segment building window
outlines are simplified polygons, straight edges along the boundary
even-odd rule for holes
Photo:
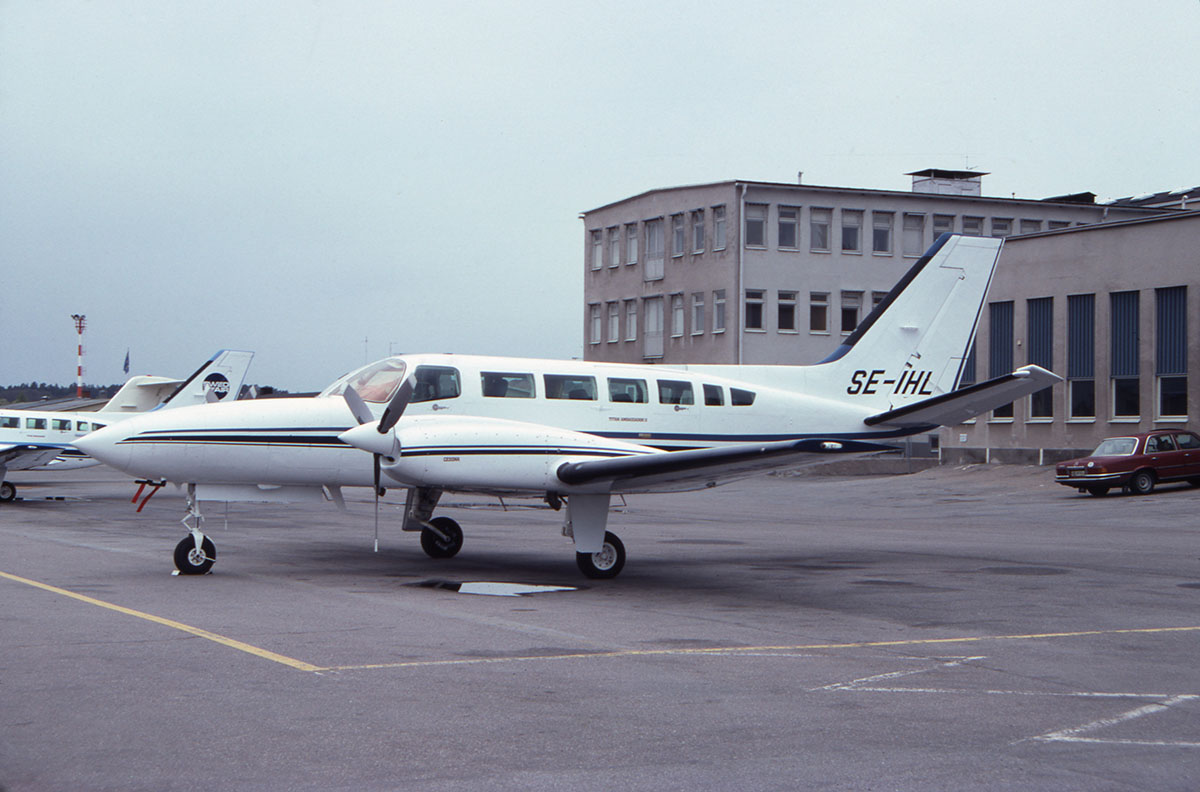
[[[1094,369],[1095,352],[1094,329],[1094,294],[1068,295],[1067,302],[1068,319],[1067,334],[1067,355],[1068,419],[1093,420],[1096,415]]]
[[[872,291],[871,294],[871,305],[872,311],[880,305],[887,296],[888,292]]]
[[[615,226],[608,229],[609,253],[609,267],[614,268],[620,266],[620,231],[619,227]]]
[[[1027,347],[1028,363],[1048,369],[1053,368],[1053,297],[1027,299]],[[1052,389],[1047,387],[1032,394],[1030,398],[1030,419],[1049,419],[1053,417]]]
[[[954,232],[955,222],[955,215],[933,214],[933,238],[935,242],[942,234]]]
[[[589,320],[590,332],[589,339],[591,344],[596,344],[600,343],[602,336],[602,326],[601,305],[598,303],[593,303],[589,305]]]
[[[842,229],[842,252],[861,253],[862,249],[861,235],[863,219],[863,210],[847,210],[843,209],[841,213]]]
[[[999,238],[1007,237],[1012,234],[1012,226],[1013,220],[1010,218],[992,218],[991,222],[992,228],[992,236]]]
[[[1014,303],[1010,301],[989,303],[989,377],[994,378],[1006,375],[1013,371],[1013,309]],[[1013,419],[1013,406],[1011,402],[993,410],[993,419]]]
[[[1068,228],[1071,226],[1070,221],[1053,220],[1048,221],[1048,226],[1050,230],[1056,230]]]
[[[703,334],[705,327],[705,315],[704,292],[692,293],[692,327],[691,331],[692,335],[698,335]]]
[[[810,250],[817,252],[830,252],[830,241],[832,217],[832,210],[825,208],[815,208],[810,210]]]
[[[601,230],[591,230],[591,256],[590,265],[592,270],[598,270],[602,268],[603,264],[603,242]]]
[[[625,300],[625,341],[635,341],[637,337],[637,322],[638,312],[636,299]]]
[[[720,333],[725,331],[726,327],[726,295],[725,290],[715,290],[713,293],[713,333]]]
[[[1158,417],[1176,419],[1186,418],[1188,414],[1187,395],[1187,365],[1186,286],[1156,289],[1156,362]]]
[[[905,213],[903,221],[904,225],[903,232],[903,255],[907,257],[918,257],[925,251],[926,247],[924,239],[925,215],[921,214],[909,214]]]
[[[671,216],[672,228],[672,257],[680,257],[684,254],[685,240],[685,234],[684,215],[680,213]]]
[[[643,336],[643,358],[662,358],[664,346],[663,329],[663,298],[659,296],[644,299],[645,330]]]
[[[980,217],[964,216],[962,219],[962,232],[964,235],[979,236],[983,236],[983,224],[984,218]]]
[[[852,333],[858,325],[862,306],[862,292],[856,291],[842,291],[841,296],[841,333],[846,334]]]
[[[1022,219],[1020,222],[1020,233],[1023,234],[1036,233],[1041,231],[1043,223],[1041,220],[1033,219]]]
[[[664,258],[663,218],[658,218],[644,222],[645,232],[645,243],[646,261],[644,271],[644,279],[648,281],[662,279],[664,272],[663,268]]]
[[[673,294],[671,297],[671,333],[672,337],[683,337],[685,329],[685,315],[684,298],[682,294]]]
[[[971,344],[963,361],[959,379],[958,388],[964,388],[975,384],[977,379],[976,362],[977,358],[976,351],[976,342],[973,338]],[[973,423],[975,419],[971,418],[968,422]]]
[[[794,250],[798,248],[798,236],[800,207],[780,206],[778,210],[778,248]]]
[[[745,247],[766,247],[766,227],[768,206],[764,204],[746,204],[745,231]]]
[[[810,333],[825,334],[829,333],[828,318],[829,294],[821,292],[810,292]]]
[[[610,343],[616,343],[620,338],[620,304],[616,301],[607,302],[608,331],[607,340]]]
[[[1110,293],[1111,321],[1111,344],[1112,414],[1114,418],[1139,418],[1141,413],[1140,399],[1139,338],[1138,333],[1140,310],[1139,291]]]
[[[638,229],[636,223],[632,223],[625,226],[626,258],[626,265],[636,265],[638,258]]]
[[[782,291],[778,291],[777,313],[777,328],[778,332],[793,333],[797,332],[796,321],[796,311],[797,291]]]
[[[704,210],[695,210],[691,213],[692,231],[692,247],[693,253],[698,254],[703,252],[705,248],[705,215]]]
[[[746,290],[745,297],[744,326],[746,330],[764,330],[764,298],[765,292],[761,290]]]
[[[723,250],[726,246],[726,209],[724,205],[721,205],[712,207],[713,219],[713,246],[714,250]]]
[[[894,212],[879,212],[872,212],[873,220],[873,230],[872,249],[873,253],[890,255],[892,251],[892,242],[894,219]]]

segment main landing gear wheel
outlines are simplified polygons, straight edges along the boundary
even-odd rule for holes
[[[421,545],[426,554],[432,558],[450,558],[456,555],[463,545],[463,531],[457,522],[447,517],[438,517],[431,520],[430,524],[447,537],[442,539],[432,530],[428,528],[422,529],[420,536]]]
[[[216,558],[215,546],[211,540],[205,537],[202,542],[200,552],[196,548],[194,538],[189,535],[179,542],[174,551],[174,559],[176,567],[182,575],[201,575],[206,573],[211,569]]]
[[[10,502],[14,500],[16,496],[16,489],[14,485],[9,482],[3,482],[0,486],[0,502]]]
[[[620,539],[613,532],[606,532],[602,549],[595,553],[576,553],[576,562],[581,572],[587,577],[593,579],[610,579],[616,577],[623,568],[626,557],[626,551]]]
[[[1155,483],[1155,476],[1149,471],[1143,470],[1135,473],[1131,478],[1128,485],[1131,492],[1138,495],[1145,495],[1150,493],[1154,489]]]

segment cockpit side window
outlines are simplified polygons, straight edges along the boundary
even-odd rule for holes
[[[422,402],[456,398],[461,394],[460,375],[456,367],[430,366],[417,366],[414,375],[414,391],[412,402]]]

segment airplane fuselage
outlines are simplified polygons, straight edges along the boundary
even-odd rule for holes
[[[416,382],[416,391],[400,425],[407,436],[405,457],[415,456],[414,444],[424,449],[422,473],[433,477],[435,466],[452,487],[458,471],[468,469],[481,443],[501,444],[514,471],[519,456],[531,456],[531,446],[541,446],[540,455],[560,459],[574,454],[623,453],[646,447],[671,450],[808,438],[874,439],[897,436],[894,430],[872,430],[862,423],[869,409],[707,372],[704,367],[687,370],[660,366],[459,355],[400,355],[373,365],[398,369]],[[368,367],[339,379],[317,397],[236,402],[176,409],[168,416],[139,416],[121,428],[130,434],[113,452],[123,457],[115,465],[136,475],[179,482],[238,483],[253,481],[260,485],[372,486],[370,459],[338,438],[341,433],[357,425],[340,393],[349,382],[361,390],[374,415],[379,416],[391,391],[379,391]],[[437,416],[437,443],[421,435],[425,416]],[[590,438],[540,437],[536,427],[563,430]],[[547,454],[544,448],[561,449],[561,454]]]

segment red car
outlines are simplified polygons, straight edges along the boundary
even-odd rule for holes
[[[1151,432],[1107,438],[1100,443],[1091,456],[1057,463],[1055,482],[1101,497],[1113,487],[1124,487],[1136,494],[1149,494],[1159,482],[1186,481],[1193,486],[1200,486],[1200,438],[1193,432],[1181,430],[1157,430]]]

